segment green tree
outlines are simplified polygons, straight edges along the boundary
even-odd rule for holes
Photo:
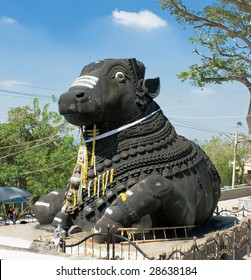
[[[188,25],[193,27],[195,35],[189,39],[194,45],[194,51],[200,58],[199,62],[188,67],[188,71],[181,72],[177,75],[182,81],[189,79],[193,86],[203,87],[207,84],[222,84],[223,82],[236,81],[242,83],[248,90],[251,96],[251,61],[250,57],[251,51],[251,0],[218,0],[212,1],[212,4],[205,6],[203,10],[197,11],[187,8],[191,5],[191,1],[173,0],[159,0],[160,5],[164,10],[168,10],[170,14],[175,16],[177,21],[184,26]],[[251,102],[247,119],[250,131],[251,133]]]
[[[210,140],[206,141],[201,147],[206,153],[212,161],[220,176],[221,180],[221,185],[222,187],[226,185],[231,185],[232,181],[232,166],[231,162],[233,161],[233,143],[226,141],[222,140],[220,136],[216,137],[214,137]]]
[[[242,134],[238,136],[237,147],[236,159],[237,167],[239,170],[239,172],[237,172],[237,183],[241,184],[244,183],[249,183],[250,179],[250,174],[244,174],[244,170],[246,165],[249,161],[251,157],[251,146],[250,137],[246,135]]]
[[[233,163],[234,157],[234,140],[231,141],[224,139],[220,136],[211,139],[205,142],[201,147],[206,153],[212,161],[220,175],[221,179],[221,183],[222,187],[226,185],[232,186]],[[244,168],[247,163],[250,159],[251,146],[250,139],[247,135],[241,135],[238,139],[236,155],[236,184],[249,183],[250,179],[248,175],[244,175]]]
[[[77,150],[72,134],[73,127],[68,124],[61,116],[54,112],[49,112],[49,104],[46,104],[41,110],[37,99],[36,98],[31,109],[30,106],[18,107],[11,109],[8,114],[8,122],[0,124],[0,160],[1,164],[0,171],[0,180],[1,184],[19,184],[19,186],[32,192],[34,195],[39,196],[53,190],[65,187],[73,169],[76,160]]]

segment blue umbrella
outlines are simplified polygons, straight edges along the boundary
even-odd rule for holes
[[[27,199],[22,197],[21,198],[11,199],[13,200],[8,200],[4,201],[4,204],[18,204],[27,202]]]
[[[7,187],[3,186],[5,187],[0,187],[0,201],[4,202],[6,201],[13,200],[19,198],[24,198],[32,195],[33,194],[23,189],[15,187]]]

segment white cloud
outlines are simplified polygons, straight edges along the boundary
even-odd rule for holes
[[[0,79],[0,84],[5,87],[8,88],[18,85],[20,86],[27,85],[27,83],[22,81],[12,80],[3,80],[1,81]]]
[[[17,21],[15,19],[8,17],[1,17],[0,20],[0,22],[7,24],[15,24]]]
[[[114,10],[112,14],[114,22],[125,26],[130,26],[148,30],[154,29],[168,25],[167,24],[167,22],[155,14],[150,11],[146,10],[141,11],[137,13],[135,12],[130,12]]]
[[[211,95],[215,95],[217,92],[214,90],[210,88],[204,88],[202,89],[198,88],[194,88],[196,89],[192,89],[191,92],[193,94],[199,95],[202,96],[208,95],[206,96]]]

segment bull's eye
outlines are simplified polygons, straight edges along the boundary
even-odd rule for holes
[[[117,73],[116,71],[115,77],[118,81],[119,82],[123,82],[125,79],[125,74],[123,72],[119,71]]]

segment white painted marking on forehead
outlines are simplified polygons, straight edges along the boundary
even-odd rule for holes
[[[97,77],[88,75],[83,75],[85,76],[81,76],[76,79],[71,86],[71,87],[76,86],[82,86],[90,88],[94,88],[94,87],[97,83],[99,79]]]

